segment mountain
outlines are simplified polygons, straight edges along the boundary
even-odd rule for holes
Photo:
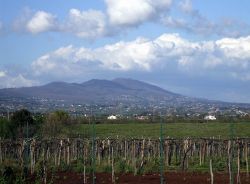
[[[76,83],[57,82],[53,82],[46,85],[33,87],[11,88],[4,89],[0,89],[0,99],[10,98],[19,99],[39,99],[60,100],[66,103],[93,103],[97,104],[106,103],[104,104],[115,102],[133,102],[145,104],[154,103],[161,101],[167,102],[171,102],[181,101],[181,99],[188,99],[192,101],[192,99],[183,96],[163,89],[153,85],[143,82],[136,80],[130,79],[118,78],[113,80],[105,80],[93,79],[86,82],[80,84]]]
[[[231,109],[236,110],[240,107],[243,109],[250,109],[250,104],[238,104],[221,102],[189,97],[174,93],[151,84],[136,80],[122,78],[118,78],[113,80],[104,80],[94,79],[81,83],[54,82],[41,86],[32,87],[12,88],[0,89],[0,112],[6,112],[6,109],[13,111],[22,108],[26,108],[35,112],[43,112],[52,111],[58,109],[63,109],[75,114],[84,114],[92,112],[94,109],[94,113],[107,114],[116,112],[117,113],[139,113],[152,111],[152,109],[159,110],[163,113],[175,113],[190,114],[190,112],[194,112],[205,113],[214,110],[218,111],[218,108],[226,112]]]

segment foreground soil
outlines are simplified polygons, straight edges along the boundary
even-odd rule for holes
[[[164,177],[166,182],[164,183],[173,184],[211,184],[209,173],[202,173],[180,172],[167,172]],[[120,184],[160,184],[160,174],[154,174],[138,175],[134,176],[133,174],[116,174],[115,178],[117,179],[115,183]],[[76,173],[72,172],[57,172],[53,180],[53,184],[84,184],[84,179],[83,174]],[[96,173],[96,177],[95,184],[112,184],[112,178],[111,174],[107,173]],[[229,184],[229,175],[226,173],[214,173],[214,184]],[[248,178],[245,173],[241,173],[240,178],[240,184],[250,184],[250,175]],[[92,177],[87,175],[87,184],[92,184]],[[234,177],[236,184],[236,173]]]

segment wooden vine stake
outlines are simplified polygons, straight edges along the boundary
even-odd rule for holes
[[[245,146],[245,154],[246,168],[246,173],[248,179],[249,177],[249,171],[248,158],[248,144],[246,141]]]
[[[143,139],[142,147],[141,154],[141,159],[140,170],[141,170],[144,164],[144,156],[145,152],[144,154],[145,146],[145,139]]]
[[[237,173],[237,184],[240,184],[241,183],[240,178],[240,147],[238,147],[238,151],[237,164],[238,168]]]
[[[200,160],[199,158],[200,162],[199,161],[201,167],[202,163],[202,147],[203,149],[202,143],[200,143],[199,152],[199,156]]]
[[[137,173],[136,159],[136,155],[135,150],[136,149],[135,140],[133,140],[132,147],[132,162],[134,166],[134,175],[138,174]]]
[[[70,141],[68,137],[67,142],[67,165],[71,164],[70,163]]]
[[[60,140],[59,153],[58,157],[58,161],[57,165],[59,166],[61,162],[61,155],[63,143],[63,140]]]
[[[214,177],[212,165],[212,159],[210,159],[210,174],[211,180],[211,184],[214,184]]]
[[[108,140],[108,165],[110,165],[110,161],[111,159],[110,158],[111,146],[109,138]]]
[[[35,143],[36,145],[35,139],[33,139],[30,146],[30,162],[31,174],[33,174],[35,170]]]
[[[86,154],[87,156],[86,151],[86,146],[84,146],[83,155],[84,153],[83,163],[84,161],[83,165],[84,163],[84,169],[83,173],[84,177],[84,184],[88,183],[87,182],[86,173]]]
[[[2,138],[0,136],[0,163],[1,165],[3,161],[2,150]]]
[[[113,145],[112,147],[112,183],[115,183],[115,175],[114,162],[114,158],[113,149]]]
[[[229,140],[228,143],[228,164],[229,178],[230,184],[233,184],[233,180],[232,169],[232,158],[231,155],[232,157],[231,150],[232,152],[231,148],[232,150],[231,145],[231,140]]]
[[[84,184],[88,183],[87,182],[86,175],[86,167],[84,163]]]
[[[124,148],[124,158],[126,162],[127,158],[127,141],[125,139],[125,141],[124,145],[125,143]]]
[[[43,183],[46,184],[47,184],[47,162],[45,159],[43,162]]]

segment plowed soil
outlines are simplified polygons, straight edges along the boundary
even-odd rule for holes
[[[202,173],[180,172],[168,172],[164,174],[165,183],[170,184],[211,184],[210,177],[210,173]],[[116,174],[115,179],[117,184],[160,184],[160,174],[154,174],[138,175],[134,176],[133,174]],[[53,180],[53,184],[84,184],[84,179],[83,174],[76,173],[72,172],[57,172]],[[107,173],[96,173],[96,177],[95,184],[112,184],[112,178],[111,174]],[[229,175],[226,173],[214,173],[214,184],[229,184]],[[250,184],[250,175],[248,179],[245,173],[241,173],[240,178],[240,184]],[[88,175],[87,177],[87,184],[92,184],[92,177]],[[236,184],[236,173],[234,176],[235,182]],[[33,182],[34,182],[35,178],[32,178]]]

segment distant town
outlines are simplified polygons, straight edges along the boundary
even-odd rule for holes
[[[0,116],[6,117],[15,111],[22,109],[27,109],[34,113],[39,113],[43,114],[57,110],[63,110],[67,112],[72,116],[82,116],[86,117],[91,116],[101,116],[106,117],[111,120],[129,118],[133,117],[139,120],[147,120],[154,116],[159,116],[159,115],[171,118],[199,119],[210,120],[216,120],[216,118],[224,117],[249,118],[250,116],[250,105],[245,104],[215,103],[204,103],[206,102],[192,104],[188,103],[182,103],[181,107],[178,105],[171,104],[171,105],[165,103],[148,105],[148,104],[131,104],[119,102],[115,104],[75,104],[65,103],[64,100],[54,100],[34,98],[32,99],[15,99],[10,99],[0,100]]]

